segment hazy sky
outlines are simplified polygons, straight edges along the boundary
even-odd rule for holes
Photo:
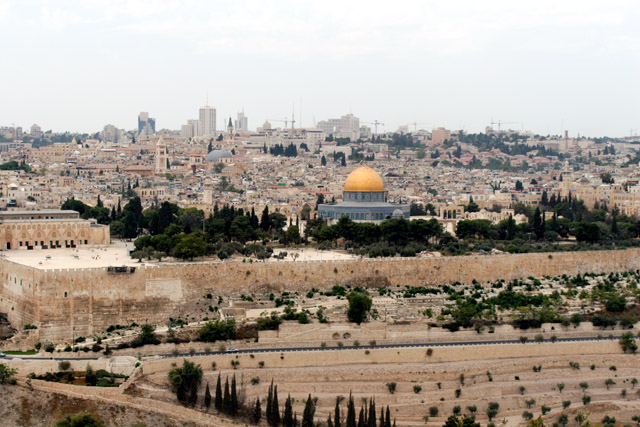
[[[209,104],[218,109],[218,129],[243,106],[252,129],[269,119],[290,118],[294,103],[297,126],[302,98],[302,125],[352,112],[364,122],[378,120],[386,125],[379,130],[395,130],[399,125],[417,121],[423,129],[439,126],[478,132],[493,119],[516,123],[502,127],[525,128],[540,133],[560,133],[562,126],[572,134],[623,136],[640,130],[640,1],[618,1],[450,1],[329,1],[238,1],[104,0],[63,1],[0,0],[0,125],[40,125],[45,129],[96,132],[108,123],[127,129],[135,128],[138,111],[149,111],[157,120],[157,128],[177,129],[188,119],[196,117],[209,92]]]

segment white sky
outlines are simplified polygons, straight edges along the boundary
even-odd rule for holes
[[[243,106],[252,130],[266,119],[290,117],[294,103],[297,123],[302,98],[302,125],[352,112],[365,122],[380,121],[386,124],[379,130],[393,130],[408,122],[429,123],[418,127],[444,126],[480,132],[492,119],[515,123],[502,126],[558,134],[564,127],[572,135],[623,136],[640,131],[640,1],[576,1],[450,1],[332,1],[241,1],[103,0],[59,1],[0,0],[0,125],[40,125],[45,129],[96,132],[108,123],[127,129],[135,128],[138,111],[149,111],[157,120],[157,128],[177,129],[188,119],[196,117],[209,92],[209,104],[218,109],[218,129]]]

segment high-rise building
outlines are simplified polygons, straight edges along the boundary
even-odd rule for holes
[[[216,108],[208,106],[200,107],[199,114],[199,136],[212,136],[216,134]]]
[[[360,130],[359,119],[352,114],[347,114],[338,119],[329,119],[318,122],[317,128],[323,131],[327,135],[331,134],[335,137],[344,138],[348,137],[356,141],[360,136]]]
[[[40,139],[43,137],[43,133],[40,126],[36,124],[33,124],[30,129],[30,135],[35,139]]]
[[[436,144],[440,144],[447,140],[451,139],[451,131],[443,127],[438,127],[432,131],[432,143]]]
[[[187,124],[181,126],[181,134],[183,138],[187,139],[192,138],[196,136],[199,136],[200,129],[199,128],[199,121],[197,120],[191,119],[187,121]]]
[[[237,113],[237,118],[235,122],[235,127],[237,132],[241,133],[246,132],[248,132],[248,119],[245,115],[243,110],[242,112]]]
[[[138,134],[151,135],[155,134],[155,118],[150,118],[148,112],[141,112],[138,117]]]

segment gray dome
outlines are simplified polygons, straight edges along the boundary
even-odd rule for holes
[[[404,216],[403,212],[399,209],[397,209],[392,212],[392,218],[403,218]]]
[[[232,156],[231,152],[224,150],[212,150],[207,156],[205,160],[205,162],[213,162],[215,163],[220,162],[221,157],[222,158],[231,158]]]

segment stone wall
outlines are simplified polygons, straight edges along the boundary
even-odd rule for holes
[[[193,303],[208,293],[219,295],[275,291],[306,291],[312,288],[327,289],[335,285],[357,285],[367,287],[416,285],[433,286],[457,281],[468,283],[475,279],[481,282],[503,279],[509,280],[531,276],[574,274],[589,272],[617,272],[640,269],[640,248],[616,251],[570,252],[562,253],[514,254],[454,257],[372,259],[303,262],[285,261],[263,263],[219,262],[181,263],[152,266],[142,266],[131,273],[115,273],[103,268],[48,270],[27,267],[0,258],[0,312],[6,313],[11,323],[20,330],[27,323],[37,325],[41,341],[59,342],[104,331],[110,325],[118,324],[166,322],[169,317],[177,318],[197,314]]]

